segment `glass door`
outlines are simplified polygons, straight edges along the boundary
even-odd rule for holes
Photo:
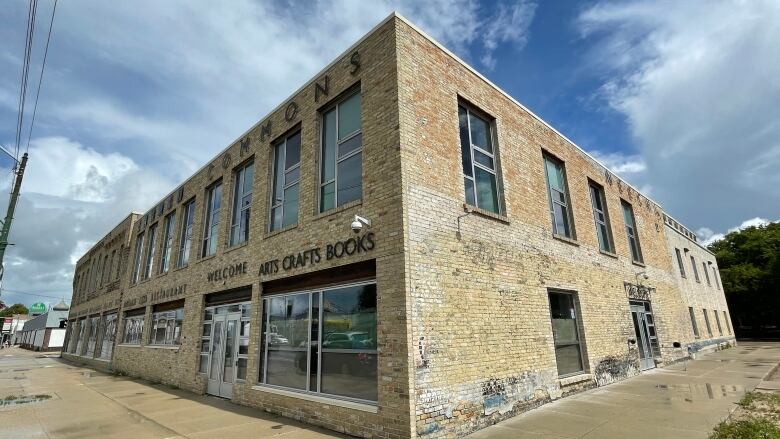
[[[655,356],[660,353],[658,347],[658,343],[656,335],[654,322],[649,302],[637,301],[631,301],[630,304],[633,323],[635,328],[637,347],[639,352],[640,364],[640,370],[646,370],[655,367]]]
[[[226,309],[216,308],[210,322],[204,324],[204,330],[208,324],[211,329],[209,338],[202,341],[209,344],[208,353],[209,358],[207,369],[208,380],[207,393],[226,398],[232,398],[232,390],[236,377],[239,364],[238,351],[239,340],[238,331],[241,320],[241,312],[226,314]]]

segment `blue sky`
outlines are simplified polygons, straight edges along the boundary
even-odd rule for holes
[[[593,1],[575,2],[444,0],[273,2],[238,0],[227,3],[185,0],[121,2],[82,0],[59,3],[23,191],[6,261],[3,299],[10,302],[57,301],[59,297],[69,298],[73,263],[100,237],[132,210],[143,211],[232,141],[393,10],[399,11],[545,120],[655,200],[706,240],[743,225],[780,219],[780,57],[780,3],[771,0],[658,2]],[[13,148],[27,1],[10,0],[0,12],[0,145]],[[53,0],[40,0],[31,78],[36,81]],[[0,159],[4,186],[9,187],[10,160]]]

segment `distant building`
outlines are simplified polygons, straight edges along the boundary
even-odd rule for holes
[[[16,341],[22,348],[39,351],[43,351],[60,350],[64,343],[67,319],[69,311],[69,306],[62,301],[47,311],[25,322],[23,327],[16,335]]]
[[[17,332],[22,329],[25,322],[31,318],[29,315],[23,314],[15,314],[12,316],[3,318],[2,325],[2,331],[0,337],[0,342],[4,343],[8,340],[11,345],[19,344],[16,337]]]

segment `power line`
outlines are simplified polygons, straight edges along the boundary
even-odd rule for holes
[[[52,12],[45,49],[39,79],[34,106],[26,147],[26,153],[29,149],[29,145],[32,133],[36,115],[39,96],[47,57],[50,40],[52,31],[53,23],[56,11],[57,5],[57,0],[55,0]]]
[[[45,295],[19,291],[11,290],[4,288],[3,287],[3,291],[15,294],[28,295],[30,296],[43,297],[55,299],[59,299],[64,300],[64,296],[55,296]]]
[[[22,134],[27,87],[29,74],[30,61],[34,34],[35,20],[37,9],[37,0],[30,0],[28,12],[27,30],[26,35],[25,48],[23,58],[22,74],[18,107],[18,116],[15,140],[15,158],[17,162],[14,166],[15,170],[17,166]]]

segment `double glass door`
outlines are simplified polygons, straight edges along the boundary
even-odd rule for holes
[[[207,393],[226,398],[231,398],[233,384],[235,380],[236,353],[236,328],[240,319],[240,314],[225,314],[214,316],[212,323],[211,345],[209,351],[211,359],[208,374],[208,384]]]
[[[630,301],[631,313],[636,335],[637,349],[638,347],[640,362],[640,370],[646,370],[655,367],[655,357],[660,355],[660,351],[650,302],[644,301]]]

